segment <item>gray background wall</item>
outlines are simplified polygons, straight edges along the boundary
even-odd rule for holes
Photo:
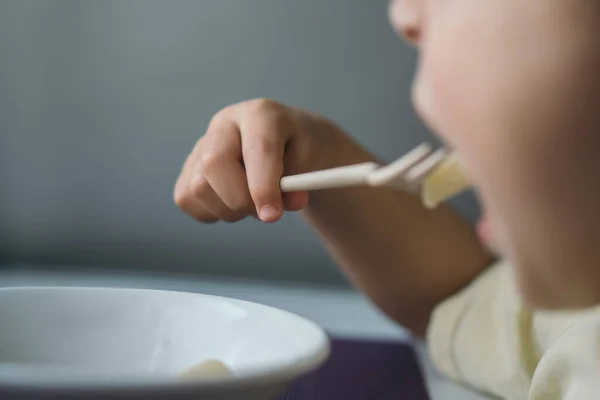
[[[0,0],[0,253],[14,261],[54,264],[182,270],[283,279],[339,281],[339,274],[308,228],[294,216],[286,216],[280,224],[267,226],[251,220],[235,225],[202,226],[186,218],[172,203],[171,191],[183,159],[205,127],[211,115],[225,105],[245,99],[266,96],[321,112],[337,121],[369,148],[390,160],[429,136],[410,106],[409,91],[416,58],[415,51],[399,42],[387,24],[386,1],[344,0],[228,0]],[[478,213],[470,196],[458,200],[459,208],[472,217]]]

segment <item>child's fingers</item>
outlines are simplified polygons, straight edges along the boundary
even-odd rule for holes
[[[204,221],[204,219],[198,217],[199,214],[210,214],[219,220],[222,220],[226,222],[236,222],[246,217],[248,213],[244,210],[233,210],[229,207],[228,207],[203,176],[197,174],[192,180],[190,184],[190,188],[199,204],[196,208],[195,215],[197,219]]]
[[[177,198],[177,204],[184,212],[200,222],[209,223],[215,223],[220,219],[215,214],[210,211],[197,199],[191,194],[191,190],[187,190],[190,194],[184,197]]]
[[[202,222],[209,223],[217,222],[219,219],[216,215],[203,205],[201,201],[195,196],[189,182],[189,177],[184,176],[182,180],[181,177],[176,186],[175,195],[175,202],[185,213]]]
[[[213,222],[218,219],[233,222],[250,215],[267,222],[277,221],[284,211],[298,211],[306,206],[309,197],[307,192],[287,193],[282,197],[280,182],[285,166],[286,174],[303,172],[312,154],[309,142],[300,141],[293,143],[298,123],[288,108],[268,100],[255,100],[227,107],[215,115],[209,126],[208,131],[198,143],[188,158],[176,185],[175,202],[189,214],[202,221]]]
[[[196,157],[199,152],[199,147],[197,144],[191,154],[187,157],[179,177],[178,178],[174,190],[174,200],[177,206],[182,209],[185,213],[202,222],[209,223],[217,222],[219,218],[203,206],[200,200],[196,198],[191,187],[190,182],[192,176],[193,168],[192,166]]]
[[[217,212],[217,216],[227,220],[235,219],[242,215],[248,215],[254,208],[241,158],[241,143],[240,134],[236,125],[232,122],[228,122],[209,128],[206,142],[194,168],[197,187],[196,196],[201,199],[212,212]],[[231,212],[227,212],[222,209],[224,204]],[[220,198],[220,202],[215,201]]]
[[[242,132],[242,150],[249,190],[258,214],[261,220],[267,222],[273,222],[279,219],[283,212],[283,204],[280,186],[280,181],[283,174],[283,158],[286,141],[292,127],[274,113],[269,113],[250,118],[241,126]]]

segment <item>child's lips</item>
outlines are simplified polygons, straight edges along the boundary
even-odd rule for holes
[[[482,243],[491,253],[497,257],[502,258],[502,252],[495,242],[493,233],[491,225],[488,218],[484,214],[477,224],[477,234],[479,238]]]
[[[480,239],[485,245],[490,246],[493,244],[493,237],[488,217],[484,215],[480,219],[477,224],[477,233]]]

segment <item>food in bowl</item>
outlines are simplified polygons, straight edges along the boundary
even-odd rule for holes
[[[217,360],[207,360],[196,365],[184,371],[180,376],[183,379],[187,380],[191,380],[213,378],[218,378],[225,377],[233,375],[232,371],[222,362]]]

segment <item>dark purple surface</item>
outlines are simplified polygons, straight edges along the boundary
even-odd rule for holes
[[[332,340],[332,351],[330,359],[317,371],[301,379],[292,385],[278,400],[397,400],[401,399],[420,400],[429,400],[425,386],[424,380],[413,349],[409,344],[400,342],[386,342],[343,340]]]
[[[331,357],[319,370],[297,381],[282,395],[276,400],[429,400],[415,353],[410,345],[402,342],[384,342],[341,340],[333,340]],[[199,400],[203,398],[202,392],[197,386],[182,387],[175,390],[171,387],[141,390],[137,388],[123,390],[107,388],[90,392],[85,390],[42,389],[17,387],[0,387],[0,400],[52,400],[107,399],[139,400],[156,399],[182,399]],[[247,400],[247,397],[233,389],[229,396],[237,395],[240,400]]]

